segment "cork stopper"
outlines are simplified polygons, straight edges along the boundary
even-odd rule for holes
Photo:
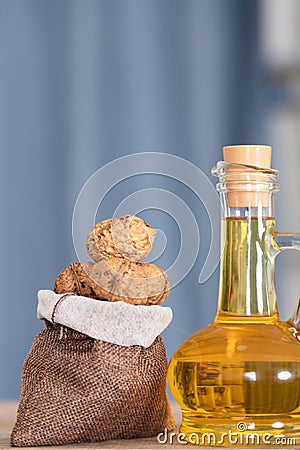
[[[239,164],[251,166],[256,166],[253,168],[240,168],[229,164],[226,170],[226,178],[228,206],[232,208],[249,207],[268,207],[269,202],[268,175],[257,169],[269,169],[271,165],[272,147],[261,145],[239,145],[235,146],[227,146],[223,147],[224,161],[228,163]]]
[[[228,162],[256,166],[262,168],[270,168],[271,166],[272,146],[256,145],[235,145],[233,146],[227,146],[223,147],[224,162]]]

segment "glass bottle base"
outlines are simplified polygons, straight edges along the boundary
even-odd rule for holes
[[[183,439],[193,444],[234,448],[262,447],[266,448],[292,446],[300,445],[300,351],[299,342],[285,330],[285,326],[278,322],[270,323],[247,323],[245,319],[244,323],[214,323],[191,336],[180,346],[171,359],[168,371],[168,382],[171,393],[180,406],[183,416],[180,430]]]
[[[271,447],[276,446],[277,448],[289,446],[296,446],[300,444],[300,413],[292,416],[269,415],[265,417],[249,416],[243,418],[239,417],[227,419],[225,418],[219,418],[201,417],[198,413],[182,412],[182,422],[180,428],[181,438],[189,443],[194,445],[205,446],[239,448]]]

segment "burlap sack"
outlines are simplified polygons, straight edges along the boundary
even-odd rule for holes
[[[125,347],[93,339],[85,335],[60,325],[48,323],[47,328],[40,332],[35,339],[24,364],[22,376],[22,388],[16,423],[11,434],[11,446],[21,446],[55,445],[84,442],[94,442],[115,439],[154,436],[165,429],[171,430],[176,428],[166,393],[166,380],[167,360],[163,340],[158,336],[150,347],[134,346]]]

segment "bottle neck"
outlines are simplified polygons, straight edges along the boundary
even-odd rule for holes
[[[268,238],[275,226],[275,222],[273,214],[273,208],[228,208],[224,207],[221,231],[222,253],[220,271],[219,300],[216,321],[237,321],[243,318],[249,321],[276,320],[278,316],[277,299],[275,285],[275,258],[270,251]]]

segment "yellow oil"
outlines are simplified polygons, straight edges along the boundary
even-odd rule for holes
[[[223,224],[223,237],[225,244],[221,266],[221,276],[219,306],[215,321],[186,340],[176,352],[171,360],[168,371],[168,382],[171,393],[182,409],[182,422],[180,431],[188,442],[206,445],[235,447],[240,446],[295,445],[300,445],[300,343],[278,319],[276,297],[274,283],[273,262],[267,247],[266,232],[273,224],[273,220],[268,218],[263,220],[227,219]]]

